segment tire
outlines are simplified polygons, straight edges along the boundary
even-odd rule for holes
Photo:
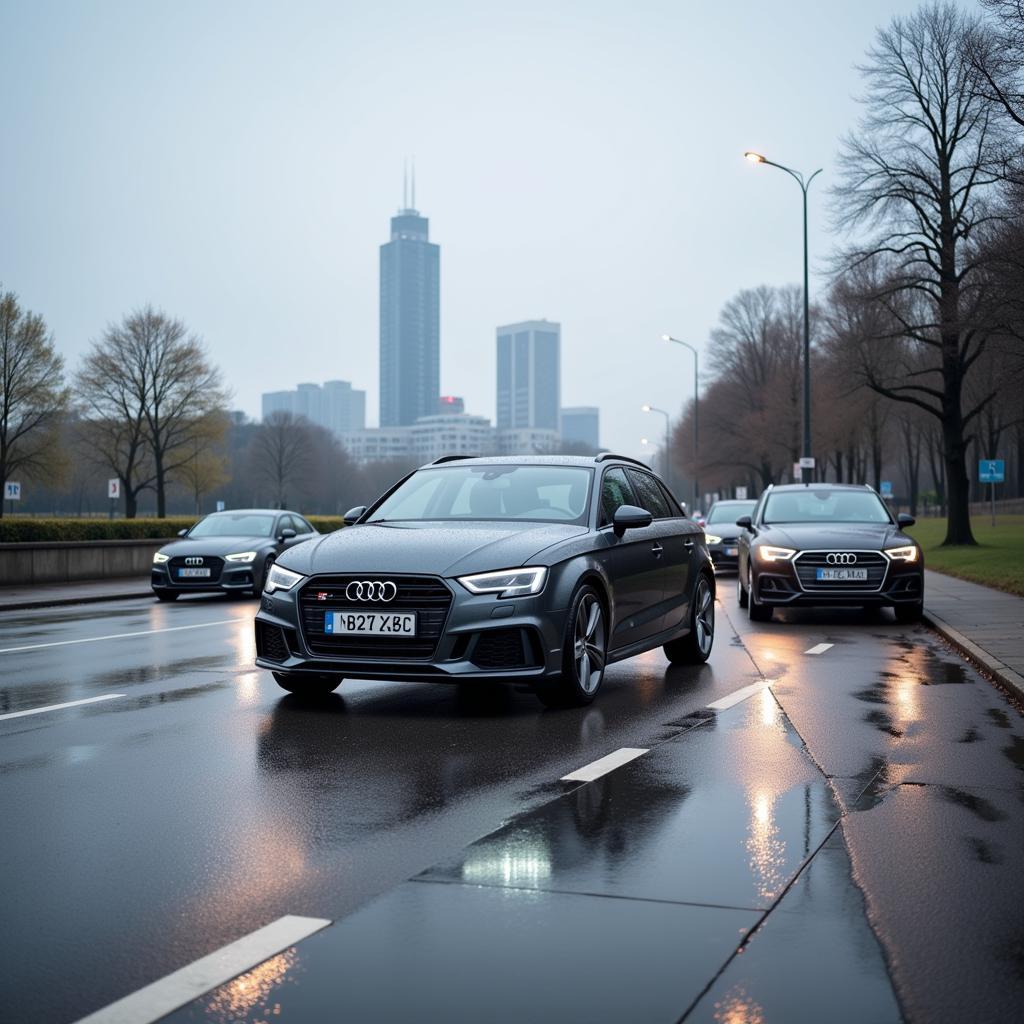
[[[903,624],[912,624],[920,621],[924,611],[923,602],[912,604],[894,606],[894,611],[897,622]]]
[[[177,592],[164,590],[155,590],[154,592],[159,601],[164,602],[172,602],[177,600],[181,593]]]
[[[593,701],[603,681],[607,658],[607,615],[600,596],[595,588],[586,584],[577,589],[570,606],[563,637],[563,662],[560,676],[555,680],[538,687],[535,693],[546,707],[586,706]]]
[[[273,556],[268,555],[264,562],[260,583],[253,591],[253,595],[259,599],[265,589],[267,579],[275,561]]]
[[[742,582],[742,576],[737,568],[737,600],[738,606],[742,609],[746,609],[748,606],[748,593]]]
[[[292,673],[272,672],[274,677],[279,686],[291,693],[303,696],[321,696],[334,692],[344,679],[341,675],[326,673]]]
[[[685,635],[664,645],[663,649],[670,662],[674,665],[684,664],[697,665],[706,663],[713,647],[715,623],[714,596],[713,589],[707,576],[702,574],[695,589],[690,612],[690,631]]]
[[[756,601],[753,589],[752,571],[748,564],[748,599],[747,608],[749,620],[753,622],[767,622],[772,619],[773,611],[773,607],[759,604]]]

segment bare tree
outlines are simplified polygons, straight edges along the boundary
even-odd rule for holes
[[[56,352],[42,316],[22,309],[14,292],[0,293],[0,484],[20,472],[31,478],[55,475],[63,469],[57,434],[61,416],[67,404],[67,393],[63,379],[63,360]],[[0,518],[4,512],[0,501]]]
[[[990,17],[984,25],[976,24],[965,38],[967,57],[978,76],[980,89],[985,96],[1000,107],[1010,119],[1020,127],[1024,127],[1024,0],[980,0],[981,6]]]
[[[991,398],[986,395],[968,409],[963,408],[965,378],[984,347],[986,335],[975,319],[985,264],[971,238],[992,222],[1004,157],[1004,142],[991,105],[979,89],[979,76],[966,52],[966,41],[978,23],[951,3],[933,3],[879,31],[862,72],[868,84],[860,129],[845,140],[842,158],[843,180],[835,194],[842,227],[867,230],[868,240],[844,255],[847,268],[873,264],[882,286],[868,299],[882,303],[899,324],[899,338],[932,354],[926,368],[892,377],[870,376],[868,384],[881,395],[925,409],[941,423],[948,501],[947,544],[974,544],[969,515],[969,480],[966,467],[967,429]],[[923,296],[924,303],[906,303],[908,296]],[[907,308],[924,316],[906,316]]]
[[[278,411],[271,414],[256,431],[250,446],[249,464],[253,476],[271,487],[273,507],[287,508],[289,491],[301,483],[311,470],[313,462],[313,438],[309,423],[289,412]]]

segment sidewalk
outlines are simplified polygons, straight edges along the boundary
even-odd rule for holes
[[[0,587],[0,613],[8,611],[96,602],[133,599],[152,596],[148,575],[92,581],[48,584],[30,584]]]
[[[1024,598],[932,571],[925,570],[925,621],[1020,699],[1024,699]]]

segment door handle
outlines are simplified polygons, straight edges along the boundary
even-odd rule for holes
[[[684,542],[684,546],[687,548],[693,548],[694,544],[693,539],[686,539]]]
[[[660,543],[656,542],[652,546],[652,551],[656,557],[660,557],[662,555],[664,548]]]

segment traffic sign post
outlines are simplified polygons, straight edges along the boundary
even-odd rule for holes
[[[992,526],[996,525],[994,489],[995,484],[1005,482],[1005,460],[1000,459],[979,460],[979,482],[990,484],[990,498],[991,518]]]
[[[885,500],[890,500],[893,496],[893,485],[891,481],[883,480],[880,483],[880,495]]]
[[[4,497],[11,503],[10,512],[13,513],[15,501],[20,501],[21,495],[21,486],[20,482],[14,481],[5,481],[4,488]]]
[[[112,520],[115,516],[115,508],[117,500],[120,498],[121,490],[120,488],[121,482],[119,478],[112,478],[108,480],[108,497],[110,500],[109,516]]]

